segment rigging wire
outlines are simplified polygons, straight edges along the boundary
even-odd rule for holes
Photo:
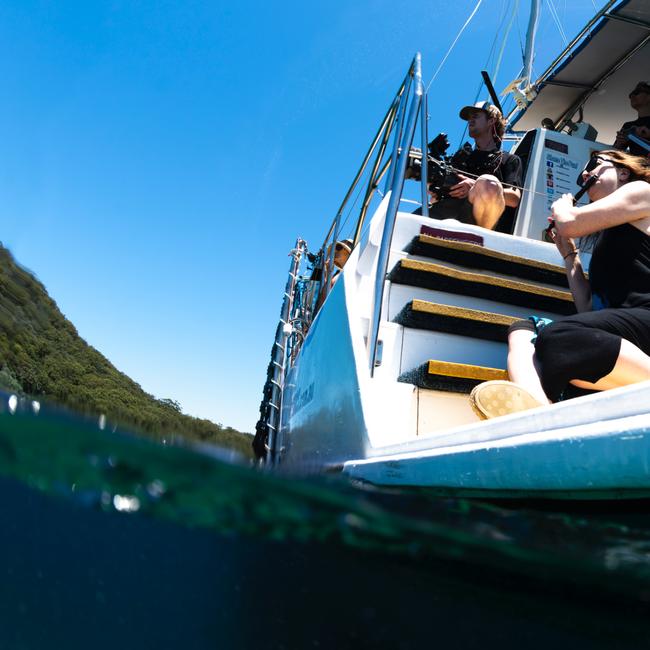
[[[548,0],[549,11],[557,27],[565,46],[569,43],[565,33],[560,21],[559,16],[552,0]]]
[[[494,85],[496,83],[497,77],[499,72],[506,44],[510,34],[514,21],[515,17],[518,13],[519,9],[519,0],[515,0],[514,6],[509,23],[506,29],[506,32],[503,39],[502,44],[492,77]]]
[[[430,87],[433,82],[441,70],[456,44],[462,34],[473,18],[482,3],[482,0],[478,0],[477,4],[465,23],[461,28],[441,62],[436,70],[433,75],[426,88],[425,93],[428,93]]]
[[[519,8],[517,5],[516,17],[517,15],[517,30],[519,39],[521,59],[523,63],[525,56],[525,50],[522,38],[521,28],[519,20],[520,17]]]
[[[356,196],[352,204],[348,210],[346,215],[339,227],[339,237],[341,237],[341,234],[352,212],[356,205],[362,191],[366,189],[363,183],[359,182],[359,188],[357,192]]]
[[[511,19],[511,23],[508,29],[510,31],[516,20],[517,30],[517,34],[519,42],[521,59],[523,63],[525,57],[524,50],[524,45],[522,39],[521,28],[519,19],[520,17],[520,5],[519,0],[516,0]],[[504,116],[510,113],[511,108],[506,107],[514,104],[514,100],[511,94],[508,94],[502,102],[502,106],[504,110]],[[523,73],[523,65],[515,77],[516,78],[520,78]]]
[[[495,51],[498,38],[510,6],[511,0],[503,0],[502,4],[501,13],[498,26],[496,30],[486,61],[484,65],[484,69],[488,70],[491,61]]]
[[[509,23],[503,36],[499,52],[491,77],[495,84],[498,73],[505,48],[519,3],[519,0],[514,0],[514,7],[511,12],[510,9],[512,0],[502,1],[501,15],[489,53],[484,66],[484,69],[488,70],[496,49],[498,39],[508,14],[511,16]],[[479,102],[479,97],[484,86],[482,78],[478,85],[474,98],[473,103]],[[468,126],[466,124],[461,137],[461,142],[465,139]]]

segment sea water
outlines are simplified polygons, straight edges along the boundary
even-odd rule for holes
[[[644,647],[650,640],[650,525],[647,501],[582,504],[484,501],[410,490],[387,490],[352,483],[338,476],[303,478],[255,469],[234,455],[211,448],[191,448],[163,438],[157,441],[114,430],[104,422],[0,394],[0,553],[0,649],[231,649],[336,648],[593,648]]]

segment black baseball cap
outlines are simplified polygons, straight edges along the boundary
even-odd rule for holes
[[[630,96],[639,92],[646,93],[650,94],[650,83],[644,81],[640,81],[630,93]]]

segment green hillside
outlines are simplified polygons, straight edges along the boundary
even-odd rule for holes
[[[249,456],[251,437],[228,427],[223,427],[208,420],[195,418],[182,414],[179,405],[171,400],[157,399],[147,393],[135,382],[115,368],[105,357],[79,337],[75,328],[62,314],[41,283],[29,272],[19,266],[9,251],[0,244],[0,388],[43,397],[85,413],[105,414],[108,420],[160,436],[176,433],[191,439],[209,442],[239,450]]]

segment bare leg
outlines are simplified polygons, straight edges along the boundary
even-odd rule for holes
[[[524,388],[542,404],[550,403],[541,385],[535,354],[535,345],[531,342],[532,332],[528,330],[515,330],[508,335],[508,349],[507,368],[511,380]]]
[[[585,381],[576,379],[571,381],[572,384],[582,388],[593,390],[606,390],[644,381],[650,379],[650,357],[629,341],[622,339],[620,352],[613,370],[607,375],[598,380],[595,384]]]
[[[489,175],[483,175],[479,177],[469,193],[468,198],[473,207],[473,215],[477,225],[489,229],[494,228],[505,209],[505,201],[502,184],[495,176]]]

